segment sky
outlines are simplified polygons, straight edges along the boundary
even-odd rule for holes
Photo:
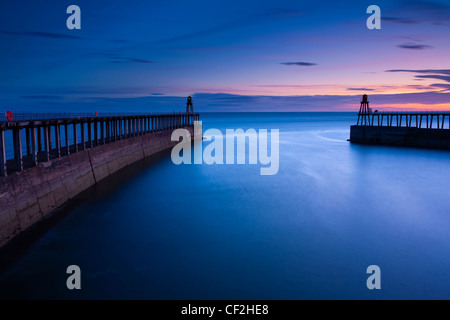
[[[103,0],[61,0],[29,1],[1,1],[0,9],[0,112],[6,110],[44,112],[51,111],[65,112],[118,111],[176,112],[185,110],[186,97],[191,94],[196,112],[228,111],[358,111],[362,94],[368,94],[371,106],[380,110],[450,110],[450,0],[420,1],[377,0],[309,1],[262,0],[188,1],[149,0],[145,1]],[[69,5],[78,5],[81,10],[81,29],[69,30],[65,24],[70,15],[66,11]],[[381,8],[381,29],[367,29],[366,22],[370,15],[365,10],[373,3]]]

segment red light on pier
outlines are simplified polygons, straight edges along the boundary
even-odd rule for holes
[[[12,121],[13,119],[13,113],[11,111],[7,111],[6,113],[6,117],[8,121]]]

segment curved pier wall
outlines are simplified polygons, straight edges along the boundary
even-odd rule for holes
[[[137,136],[98,146],[46,162],[41,163],[37,166],[11,174],[6,177],[0,177],[0,246],[2,246],[19,234],[49,214],[55,209],[84,190],[124,167],[137,161],[173,147],[178,141],[171,141],[172,130],[159,132]],[[193,126],[186,127],[193,137]]]

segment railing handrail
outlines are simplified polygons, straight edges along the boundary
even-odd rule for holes
[[[138,116],[150,116],[171,115],[188,114],[183,112],[157,112],[159,113],[151,112],[101,112],[79,113],[61,113],[63,112],[55,113],[46,113],[24,112],[14,112],[13,115],[12,122],[17,121],[49,120],[54,120],[77,119],[87,118],[110,117],[115,117]],[[9,122],[7,115],[7,111],[3,112],[0,111],[0,122]]]
[[[400,114],[408,114],[408,115],[412,114],[416,114],[421,115],[421,114],[425,115],[427,114],[440,115],[444,114],[446,115],[450,115],[450,111],[382,111],[378,110],[378,112],[371,111],[373,112],[369,113],[357,113],[360,115],[370,115],[387,114],[391,115]]]

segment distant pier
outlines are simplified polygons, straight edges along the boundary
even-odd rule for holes
[[[0,122],[0,247],[19,234],[50,214],[57,208],[83,191],[128,165],[140,160],[170,149],[179,142],[171,140],[172,132],[178,128],[184,128],[190,132],[192,138],[202,131],[198,113],[148,114],[133,114],[129,113],[103,114],[96,113],[80,114],[38,114],[6,112],[4,117]]]
[[[411,112],[379,112],[369,107],[368,95],[364,95],[362,99],[360,109],[358,113],[357,124],[350,127],[350,137],[349,141],[357,143],[416,147],[444,149],[450,149],[450,112],[423,112],[419,111]]]

